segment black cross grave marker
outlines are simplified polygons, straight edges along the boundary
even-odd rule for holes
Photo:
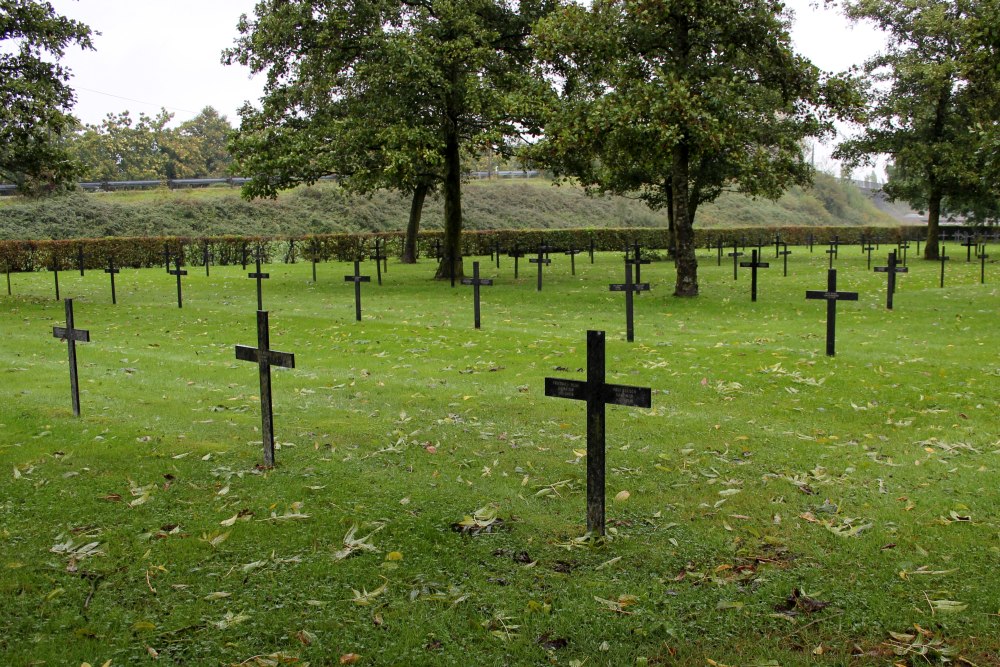
[[[831,242],[829,248],[825,251],[829,258],[829,268],[833,268],[834,259],[837,255],[837,247]]]
[[[74,416],[80,417],[80,406],[76,351],[76,342],[90,342],[89,330],[74,329],[73,299],[65,299],[66,327],[53,327],[53,337],[66,341],[68,345],[69,364],[72,402]]]
[[[55,300],[60,300],[59,271],[59,259],[53,254],[51,258],[51,270],[54,276]]]
[[[115,275],[121,272],[114,266],[114,257],[109,255],[108,267],[103,271],[108,274],[110,278],[110,284],[112,300],[112,304],[116,304],[116,296]]]
[[[248,244],[245,240],[241,245],[241,262],[242,270],[246,271],[248,260]]]
[[[774,238],[775,252],[775,259],[780,258],[780,247],[782,244],[782,242],[780,234],[776,233]],[[787,245],[786,248],[787,250]]]
[[[590,238],[589,249],[589,255],[591,264],[594,264],[595,242],[593,235],[591,234]]]
[[[782,251],[777,254],[783,258],[783,277],[787,277],[788,256],[793,252],[788,249],[787,243],[782,243],[783,248]]]
[[[385,261],[387,266],[387,256],[382,253],[381,240],[377,236],[375,239],[375,248],[371,258],[375,262],[377,273],[377,281],[378,285],[382,286],[382,262]]]
[[[317,284],[317,264],[319,257],[319,245],[316,239],[311,239],[309,245],[309,252],[312,270],[312,282]]]
[[[10,275],[11,273],[11,265],[9,259],[6,265],[6,280],[7,284],[8,296],[12,296],[11,279]]]
[[[966,240],[961,245],[967,248],[967,262],[971,262],[971,254],[973,246],[978,248],[978,241],[974,239],[972,235],[970,234],[965,237]]]
[[[257,305],[257,310],[262,312],[262,279],[269,279],[269,273],[265,273],[261,271],[261,253],[259,247],[255,259],[256,271],[248,274],[248,278],[256,279]]]
[[[481,320],[480,315],[480,286],[493,286],[493,279],[481,279],[479,276],[479,261],[473,262],[473,277],[460,279],[463,285],[472,285],[474,288],[474,321],[475,329],[480,329]]]
[[[615,292],[621,291],[625,292],[626,306],[627,342],[633,342],[634,338],[634,314],[633,294],[650,290],[650,283],[633,283],[632,278],[632,264],[626,262],[625,267],[625,283],[621,284],[609,284],[610,291]]]
[[[169,243],[164,242],[164,254],[165,270],[169,275],[170,271],[170,267],[171,255]]]
[[[746,268],[751,268],[751,273],[752,277],[751,284],[751,298],[752,302],[756,302],[757,298],[758,268],[769,268],[769,263],[757,261],[759,260],[758,250],[754,249],[752,252],[750,262],[741,262],[739,266]]]
[[[258,310],[257,315],[258,344],[256,348],[240,345],[235,346],[236,359],[258,363],[260,380],[260,395],[264,460],[264,466],[269,468],[274,466],[274,451],[273,418],[271,384],[271,365],[286,368],[295,368],[294,354],[270,350],[268,312]]]
[[[370,276],[364,276],[360,275],[360,260],[354,260],[354,275],[349,275],[344,278],[345,282],[354,282],[355,288],[356,321],[361,321],[362,316],[361,301],[361,282],[370,282]]]
[[[85,275],[85,271],[84,250],[83,244],[79,244],[77,249],[78,251],[77,255],[78,265],[79,272],[81,277]]]
[[[977,255],[981,262],[981,284],[985,284],[985,271],[986,261],[989,257],[986,253],[986,245],[985,243],[981,245],[981,250],[977,247]]]
[[[169,274],[176,276],[177,292],[177,298],[178,308],[182,308],[182,282],[181,277],[189,273],[185,270],[181,269],[179,254],[175,259],[175,269],[169,271]]]
[[[605,383],[605,332],[590,330],[587,335],[587,381],[545,378],[545,396],[587,401],[587,532],[605,535],[605,406],[609,404],[651,408],[651,390],[646,388]]]
[[[542,285],[543,265],[550,264],[551,260],[544,255],[548,249],[548,246],[540,245],[538,248],[538,254],[537,258],[530,258],[528,262],[537,264],[537,291],[542,291]]]
[[[628,249],[626,249],[626,262],[635,266],[635,283],[641,283],[641,266],[644,264],[650,264],[651,260],[641,258],[641,248],[637,241],[633,245],[633,251],[631,260],[628,255]]]
[[[836,310],[837,301],[858,301],[858,292],[837,292],[837,270],[830,268],[828,272],[828,286],[826,291],[808,290],[806,294],[806,299],[822,299],[827,301],[827,323],[826,356],[835,356]]]
[[[887,301],[886,305],[887,309],[893,309],[893,298],[895,290],[897,273],[908,273],[908,267],[902,267],[897,265],[896,256],[896,251],[891,251],[888,256],[888,266],[882,267],[875,267],[874,271],[887,273]]]
[[[717,265],[721,267],[721,263],[723,255],[723,241],[721,237],[717,240]]]
[[[940,268],[940,287],[943,288],[944,286],[945,274],[945,262],[951,260],[946,254],[945,246],[942,244],[940,251],[939,260],[941,265]]]
[[[808,240],[809,250],[811,254],[813,252],[814,240],[815,242],[814,234],[810,231],[808,238]]]
[[[734,241],[733,247],[733,251],[726,255],[733,257],[733,268],[734,280],[738,280],[738,269],[739,263],[738,258],[744,255],[744,253],[737,250],[737,246]]]
[[[497,269],[501,268],[500,267],[500,258],[502,250],[500,244],[499,238],[495,238],[491,252],[491,260],[495,260]]]
[[[871,243],[863,243],[862,246],[862,251],[867,253],[867,269],[871,271],[871,261],[872,251],[876,249],[876,247],[871,245]]]
[[[910,246],[909,242],[903,239],[898,245],[898,249],[902,251],[902,266],[907,266],[907,251]]]
[[[565,253],[571,257],[571,275],[575,276],[575,255],[584,252],[571,246]]]
[[[508,252],[508,256],[512,257],[514,260],[514,279],[517,280],[519,270],[518,266],[519,258],[525,255],[524,251],[520,251],[516,242],[513,246],[512,250]]]

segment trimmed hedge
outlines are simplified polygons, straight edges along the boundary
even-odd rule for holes
[[[328,234],[287,237],[239,236],[189,237],[149,237],[58,240],[0,241],[0,269],[14,271],[50,270],[56,263],[61,270],[78,268],[79,249],[83,249],[84,267],[92,269],[106,267],[113,256],[116,266],[136,268],[163,266],[167,247],[172,257],[180,256],[182,264],[202,265],[204,243],[208,245],[212,263],[218,265],[240,264],[245,250],[250,262],[259,251],[264,262],[324,261],[328,260],[347,261],[373,255],[375,238],[381,239],[386,256],[401,256],[404,239],[403,231],[362,234]],[[574,229],[467,231],[462,234],[462,255],[489,255],[498,243],[503,252],[508,252],[516,245],[527,253],[543,244],[559,250],[575,249],[588,250],[593,242],[596,251],[621,251],[636,241],[644,248],[654,250],[667,248],[668,232],[661,228],[620,228],[616,229]],[[869,228],[861,227],[803,227],[695,230],[695,242],[698,247],[715,247],[721,239],[724,246],[746,242],[772,244],[776,235],[791,245],[805,245],[812,233],[816,244],[825,244],[836,238],[842,243],[860,243],[863,237],[883,243],[921,239],[926,236],[926,228],[913,226]],[[418,235],[418,254],[424,257],[435,257],[435,241],[443,241],[443,232],[431,231]]]

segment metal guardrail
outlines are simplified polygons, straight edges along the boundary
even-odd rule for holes
[[[77,187],[86,192],[107,192],[125,190],[134,190],[153,189],[163,186],[173,189],[207,187],[215,185],[228,185],[232,187],[241,186],[252,179],[244,177],[231,177],[227,178],[196,178],[152,180],[98,181],[77,183]],[[540,176],[540,172],[535,169],[525,171],[476,171],[468,172],[469,177],[481,180],[491,178],[511,179],[524,178],[536,178]],[[0,196],[16,195],[17,187],[12,184],[0,184]],[[322,176],[320,180],[337,180],[336,175]]]

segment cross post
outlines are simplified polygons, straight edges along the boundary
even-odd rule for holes
[[[588,532],[605,535],[605,405],[610,404],[647,408],[651,408],[651,389],[605,383],[605,332],[590,330],[587,335],[587,381],[545,378],[545,396],[587,401],[587,478],[586,511]]]
[[[737,250],[737,246],[734,241],[733,247],[733,251],[726,255],[733,257],[733,270],[734,280],[738,280],[738,268],[739,264],[738,259],[739,257],[744,255],[744,253]]]
[[[986,244],[984,243],[981,247],[981,251],[977,247],[977,255],[979,256],[981,263],[981,284],[985,284],[985,271],[986,261],[989,257],[986,253]]]
[[[594,264],[595,260],[594,258],[595,248],[595,241],[592,233],[590,237],[589,250],[589,255],[591,264]]]
[[[783,259],[783,277],[787,277],[788,256],[793,252],[788,249],[787,243],[783,243],[783,250],[779,254]]]
[[[825,251],[829,256],[829,268],[833,268],[834,259],[837,254],[837,250],[835,246],[831,243],[829,249]]]
[[[641,249],[637,241],[633,245],[633,254],[631,259],[628,258],[628,250],[626,250],[626,262],[635,266],[635,282],[637,283],[641,282],[641,265],[651,263],[651,260],[643,260],[641,257]]]
[[[181,277],[188,274],[187,270],[182,270],[181,268],[179,255],[174,258],[175,262],[175,269],[169,271],[169,274],[176,276],[177,294],[177,298],[178,308],[182,308],[182,284]]]
[[[105,273],[109,274],[112,300],[112,304],[116,304],[116,296],[115,275],[121,272],[114,266],[114,257],[109,255],[108,268],[104,269]]]
[[[474,321],[475,329],[480,329],[481,320],[480,315],[480,286],[493,286],[493,279],[481,279],[479,275],[479,261],[473,262],[473,277],[460,279],[463,285],[472,285],[474,289]],[[497,255],[499,257],[499,249]]]
[[[827,319],[826,356],[835,356],[836,310],[837,301],[858,301],[858,292],[841,292],[837,291],[836,269],[830,268],[828,272],[828,285],[826,291],[808,290],[806,294],[806,299],[822,299],[827,301]]]
[[[51,269],[54,275],[55,300],[60,300],[59,273],[59,260],[54,254],[51,259],[52,263],[51,265]]]
[[[544,245],[539,245],[537,258],[530,258],[528,262],[537,264],[537,291],[542,291],[542,283],[543,265],[550,264],[551,260],[545,256],[545,253],[548,248]]]
[[[255,272],[248,274],[248,278],[255,279],[256,281],[256,286],[258,311],[262,311],[262,279],[269,279],[269,273],[265,273],[261,271],[261,253],[259,247],[255,259],[255,264],[256,268]]]
[[[810,231],[808,238],[808,242],[810,253],[814,252],[813,251],[814,241],[814,234]]]
[[[264,460],[264,466],[270,468],[274,466],[274,447],[271,381],[271,366],[295,368],[294,354],[269,350],[269,327],[267,311],[257,311],[258,346],[254,348],[237,344],[235,352],[237,360],[256,362],[259,367],[260,389],[260,398],[262,417],[262,432]]]
[[[508,252],[508,256],[512,257],[514,260],[514,279],[517,280],[518,278],[518,263],[520,257],[524,256],[524,252],[519,250],[517,243],[515,242],[511,251]]]
[[[78,266],[81,277],[85,275],[84,248],[83,244],[78,244]]]
[[[65,299],[66,327],[53,327],[53,337],[67,342],[70,374],[72,405],[74,416],[80,417],[80,407],[78,373],[77,369],[76,342],[90,342],[89,330],[74,329],[73,299]]]
[[[880,272],[887,273],[887,301],[886,305],[887,309],[893,309],[893,297],[896,285],[896,273],[908,273],[908,267],[897,266],[896,255],[896,251],[891,251],[888,256],[888,265],[884,267],[875,267],[874,272]]]
[[[717,265],[721,267],[721,263],[723,255],[723,241],[721,235],[717,242]]]
[[[203,262],[205,269],[206,277],[210,276],[210,266],[211,256],[209,242],[206,238],[203,242]]]
[[[867,253],[867,269],[871,271],[871,261],[872,251],[876,249],[876,247],[871,245],[871,243],[866,243],[862,245],[862,251]]]
[[[575,255],[580,253],[584,251],[575,248],[571,246],[565,253],[571,257],[571,275],[575,276]]]
[[[378,285],[382,286],[382,269],[381,262],[388,258],[382,254],[381,241],[377,236],[375,239],[375,250],[371,258],[374,260],[377,272],[377,281]]]
[[[780,233],[776,233],[774,238],[775,252],[775,260],[780,256],[780,247],[782,244]]]
[[[650,283],[634,283],[632,280],[632,263],[625,263],[625,282],[622,284],[609,284],[610,291],[614,292],[621,291],[625,292],[626,307],[627,341],[634,342],[634,313],[633,294],[650,290]]]
[[[248,244],[245,240],[241,246],[241,261],[242,269],[245,271],[247,267],[248,259]]]
[[[360,260],[354,260],[354,275],[349,275],[344,278],[345,282],[353,282],[355,287],[356,321],[361,321],[362,317],[361,300],[361,282],[370,282],[370,276],[364,276],[360,275]]]
[[[944,245],[942,245],[940,251],[939,259],[940,263],[940,287],[943,288],[945,279],[945,262],[951,259],[946,254],[946,250]]]
[[[758,268],[769,268],[769,263],[757,261],[759,260],[758,250],[754,249],[751,254],[751,262],[741,262],[740,267],[751,268],[751,273],[752,277],[751,284],[751,299],[754,303],[757,299]]]
[[[169,275],[170,271],[170,265],[171,255],[170,250],[169,243],[165,242],[164,245],[164,252],[165,270]]]
[[[908,241],[904,240],[898,244],[898,248],[902,250],[902,266],[907,266],[907,251],[910,246]]]
[[[961,245],[967,248],[967,262],[971,262],[971,252],[973,247],[978,247],[978,241],[973,239],[973,236],[970,234],[966,236],[966,240]]]

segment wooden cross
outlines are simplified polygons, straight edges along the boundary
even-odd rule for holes
[[[827,301],[827,321],[826,356],[835,356],[836,308],[837,302],[842,300],[847,301],[858,301],[858,292],[837,292],[837,270],[832,268],[828,271],[828,286],[826,291],[820,291],[810,290],[806,292],[806,299],[822,299]]]
[[[907,266],[907,251],[910,246],[908,241],[904,240],[897,244],[898,249],[902,249],[902,266]]]
[[[723,241],[721,235],[717,242],[717,265],[721,267],[721,263],[723,255]],[[735,251],[735,245],[734,248]]]
[[[170,264],[171,256],[169,243],[164,242],[164,252],[165,270],[169,275],[170,271]]]
[[[51,258],[51,270],[54,275],[55,299],[60,301],[59,273],[59,260],[54,253]]]
[[[575,276],[575,255],[584,252],[571,246],[569,250],[564,252],[571,257],[571,275]]]
[[[479,261],[473,263],[473,278],[463,278],[460,282],[464,285],[472,285],[474,288],[474,319],[475,329],[480,329],[481,320],[480,315],[480,286],[493,286],[493,279],[481,279],[479,276]],[[497,255],[499,257],[499,249]]]
[[[378,285],[382,286],[382,262],[385,262],[385,268],[387,272],[387,255],[382,253],[381,241],[379,237],[375,237],[375,250],[371,257],[375,261],[377,272],[377,279]]]
[[[539,245],[537,258],[530,258],[528,262],[537,264],[537,291],[542,291],[542,283],[543,265],[550,264],[551,260],[544,255],[548,247],[543,245]]]
[[[295,243],[295,239],[290,239],[288,249],[285,260],[285,263],[289,263],[294,264],[296,261]]]
[[[783,243],[783,250],[779,254],[783,259],[783,277],[787,277],[788,256],[793,252],[788,249],[787,243]]]
[[[981,250],[977,247],[977,254],[981,261],[981,284],[985,284],[985,269],[986,261],[989,257],[986,253],[986,245],[985,243],[981,245]]]
[[[594,265],[595,241],[592,233],[589,240],[590,241],[589,246],[589,255],[591,263]]]
[[[53,337],[67,342],[68,346],[69,364],[71,387],[72,404],[74,416],[80,417],[80,406],[76,351],[76,342],[90,342],[89,330],[74,329],[73,299],[65,299],[66,327],[53,327]]]
[[[814,252],[813,251],[814,240],[814,235],[811,231],[808,237],[808,242],[810,253]]]
[[[312,282],[317,283],[317,266],[319,251],[318,242],[314,239],[310,239],[309,251],[312,269]]]
[[[967,262],[971,262],[971,252],[973,247],[978,247],[978,240],[974,240],[972,235],[970,233],[966,238],[965,242],[961,244],[963,246],[967,248]]]
[[[738,280],[738,258],[744,255],[744,253],[737,250],[737,246],[734,241],[733,247],[733,251],[726,255],[733,257],[733,268],[734,280]]]
[[[888,266],[882,267],[875,267],[874,272],[887,272],[887,309],[893,309],[893,297],[896,285],[896,273],[907,273],[909,268],[898,266],[896,260],[896,251],[891,251],[888,256]]]
[[[590,330],[587,335],[587,381],[581,381],[545,377],[545,396],[587,401],[587,409],[587,507],[587,532],[605,535],[605,405],[610,404],[647,408],[651,408],[651,389],[605,383],[605,332]]]
[[[121,272],[114,265],[114,257],[109,255],[108,268],[104,269],[105,273],[109,274],[112,300],[112,304],[116,304],[116,298],[115,275]]]
[[[514,260],[514,277],[516,281],[518,278],[518,262],[520,257],[524,256],[524,252],[519,250],[517,243],[515,242],[511,251],[508,252],[508,256],[512,257]]]
[[[833,269],[833,263],[835,258],[837,254],[837,248],[831,243],[829,249],[825,251],[829,256],[829,268]]]
[[[443,257],[442,252],[441,243],[440,239],[435,239],[434,243],[435,251],[435,257],[439,264]]]
[[[872,251],[878,248],[868,243],[862,245],[862,251],[867,253],[867,269],[871,271],[871,261]]]
[[[78,244],[78,266],[81,277],[85,275],[85,271],[84,250],[83,244]]]
[[[248,278],[256,279],[257,303],[257,310],[262,312],[262,279],[269,279],[269,273],[263,273],[261,270],[261,253],[259,247],[255,259],[256,271],[248,274]]]
[[[245,271],[247,267],[248,259],[248,242],[244,241],[241,245],[241,261],[242,269]]]
[[[635,266],[635,282],[637,283],[641,282],[641,265],[651,263],[651,260],[641,258],[641,249],[637,241],[633,245],[633,254],[631,260],[628,255],[628,248],[626,248],[626,257],[625,261]]]
[[[7,284],[8,296],[12,296],[11,279],[10,275],[11,273],[11,265],[9,259],[6,265],[6,280]]]
[[[840,243],[839,239],[839,235],[835,235],[833,241],[830,242],[830,246],[835,249],[834,258],[839,260],[839,251],[838,253]]]
[[[269,468],[274,466],[274,451],[273,418],[271,384],[271,365],[286,368],[295,368],[294,354],[270,350],[269,344],[268,311],[257,311],[258,346],[254,348],[237,344],[235,351],[237,360],[255,362],[259,365],[260,387],[260,398],[262,417],[262,428],[264,459],[264,466]]]
[[[614,292],[625,291],[626,307],[627,341],[632,343],[634,339],[633,312],[634,312],[633,295],[642,291],[646,291],[650,290],[650,283],[633,283],[632,278],[632,264],[626,262],[625,267],[625,282],[622,284],[609,284],[610,291]]]
[[[750,262],[741,262],[739,266],[746,268],[751,268],[752,275],[751,288],[751,299],[753,303],[757,300],[757,292],[758,268],[768,268],[770,263],[758,261],[759,257],[757,249],[752,251]]]
[[[370,276],[362,276],[359,269],[360,261],[355,259],[354,264],[354,275],[349,275],[344,278],[345,282],[354,282],[355,288],[356,321],[361,321],[362,316],[361,301],[361,282],[370,282]]]
[[[780,247],[782,243],[780,234],[776,233],[774,238],[775,252],[775,258],[777,259],[780,255]],[[786,247],[787,250],[787,244]]]
[[[179,255],[173,259],[175,259],[175,269],[168,272],[171,275],[176,276],[177,292],[177,298],[178,308],[182,308],[182,284],[181,277],[188,274],[187,270],[182,270],[180,264],[180,259]]]
[[[940,287],[944,288],[945,272],[945,262],[950,260],[950,257],[946,256],[946,248],[942,244],[939,257],[940,263]]]
[[[500,267],[500,262],[501,248],[499,238],[494,238],[494,242],[493,246],[491,250],[491,260],[495,259],[497,269],[501,268]]]

